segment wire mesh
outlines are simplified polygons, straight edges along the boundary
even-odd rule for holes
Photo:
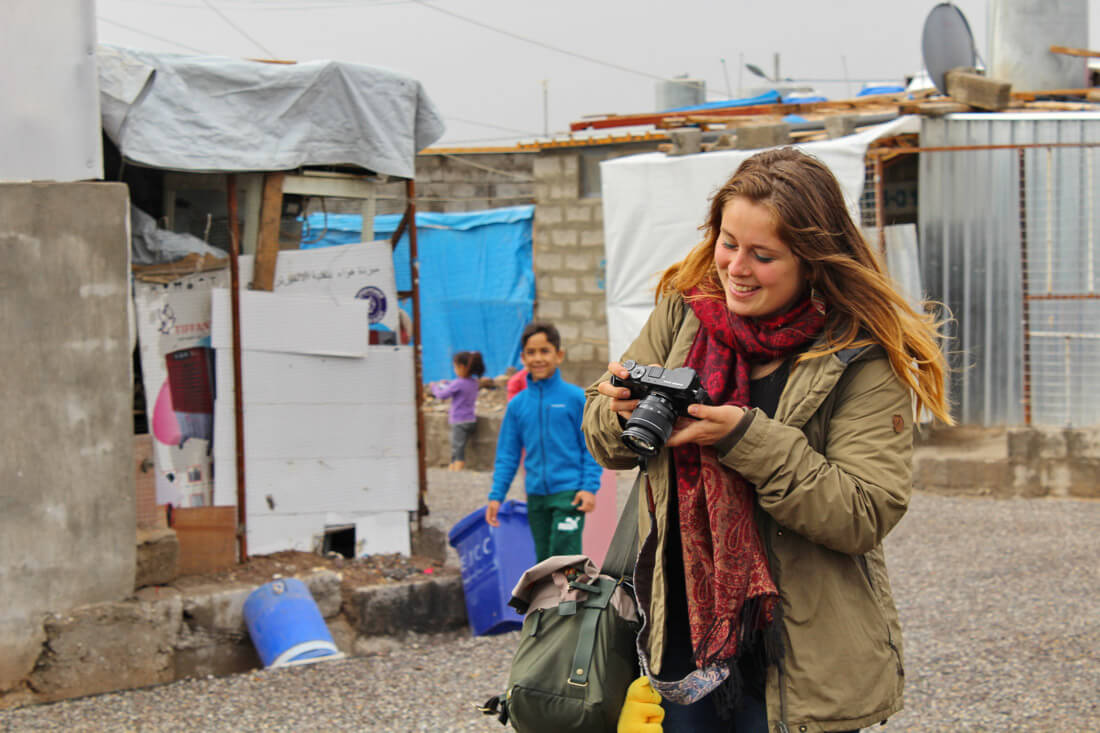
[[[1096,173],[1100,170],[1100,147],[1026,148],[1019,153],[1021,207],[1023,294],[1028,310],[1026,337],[1029,354],[1029,393],[1024,396],[1032,423],[1073,426],[1100,424],[1100,245],[1097,241]]]
[[[943,303],[951,314],[944,345],[952,368],[950,390],[956,416],[962,423],[988,425],[1020,423],[1069,426],[1100,424],[1100,258],[1096,198],[1100,160],[1100,147],[1090,143],[1037,146],[1033,143],[950,146],[950,138],[944,147],[920,150],[920,238],[922,286],[927,297]]]

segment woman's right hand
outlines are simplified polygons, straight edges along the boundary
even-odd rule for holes
[[[603,381],[597,387],[597,392],[610,398],[609,405],[610,409],[625,420],[629,420],[639,401],[638,399],[630,399],[630,392],[627,388],[614,386],[608,381]],[[630,373],[618,362],[609,362],[608,371],[621,379],[627,378]]]

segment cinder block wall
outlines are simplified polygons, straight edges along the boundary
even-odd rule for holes
[[[569,149],[562,151],[544,150],[534,163],[535,190],[534,259],[537,294],[535,313],[537,318],[553,322],[561,332],[566,359],[561,368],[565,380],[585,387],[602,374],[608,361],[602,200],[597,197],[581,198],[580,153]]]

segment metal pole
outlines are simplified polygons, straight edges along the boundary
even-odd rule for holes
[[[246,562],[248,558],[246,525],[245,460],[244,444],[242,362],[240,323],[239,264],[238,260],[240,235],[239,229],[236,178],[234,174],[228,174],[226,178],[227,188],[227,201],[230,241],[230,275],[231,319],[233,351],[235,438],[237,485],[237,520],[238,556],[240,564]]]
[[[1029,303],[1030,299],[1028,265],[1028,236],[1026,172],[1025,150],[1021,148],[1018,152],[1019,184],[1019,204],[1022,302],[1022,377],[1024,420],[1025,425],[1030,426],[1032,422],[1030,344],[1030,324]]]
[[[421,529],[422,517],[427,514],[426,496],[427,492],[426,467],[426,436],[424,423],[423,408],[422,350],[421,337],[421,313],[419,295],[419,270],[416,221],[416,197],[414,180],[409,178],[406,182],[407,212],[405,217],[408,221],[409,249],[413,310],[413,341],[415,393],[417,417],[418,453],[418,498],[417,529]]]

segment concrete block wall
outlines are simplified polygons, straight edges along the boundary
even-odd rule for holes
[[[534,262],[537,288],[535,314],[537,318],[553,322],[561,333],[566,356],[561,371],[566,380],[585,387],[605,371],[608,358],[605,283],[605,263],[602,200],[598,198],[581,198],[580,155],[576,150],[567,149],[562,151],[544,150],[534,162],[536,208],[534,228]]]

